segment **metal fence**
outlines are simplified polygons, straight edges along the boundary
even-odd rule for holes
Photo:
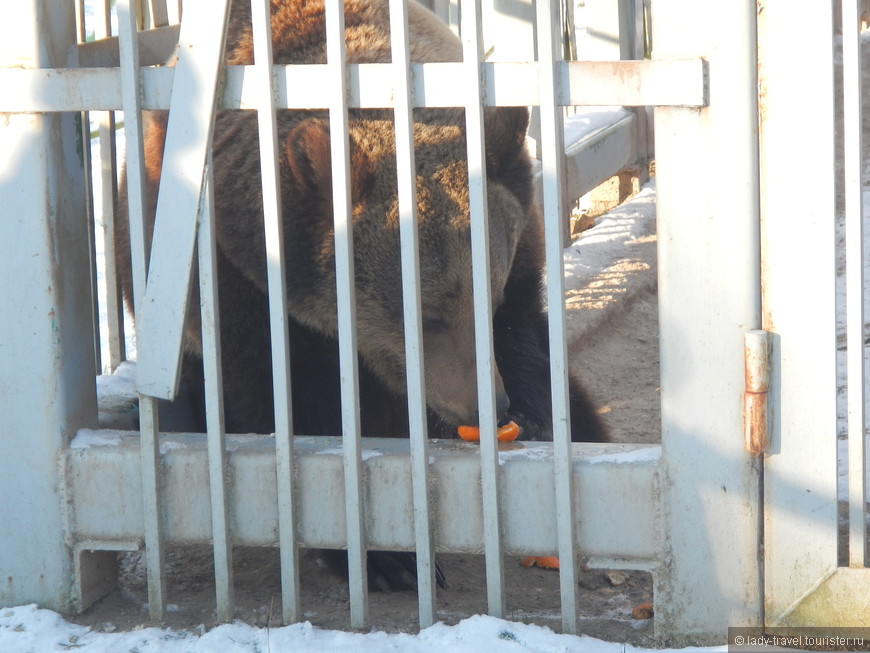
[[[489,614],[504,615],[503,557],[507,552],[559,555],[563,630],[576,633],[576,562],[654,571],[657,632],[667,641],[721,641],[726,626],[800,623],[821,582],[859,586],[867,559],[863,461],[863,393],[850,391],[850,566],[837,568],[837,500],[834,248],[835,182],[833,47],[818,31],[835,32],[832,8],[818,5],[795,15],[776,3],[664,1],[654,6],[653,59],[644,61],[564,62],[559,4],[537,1],[537,61],[486,61],[480,4],[462,3],[462,63],[411,63],[405,1],[391,1],[392,64],[345,64],[339,3],[326,3],[328,64],[271,66],[267,3],[252,3],[257,65],[221,68],[226,3],[186,2],[180,28],[159,10],[144,22],[128,0],[118,0],[118,38],[79,46],[70,2],[24,1],[0,30],[7,48],[0,71],[3,151],[9,153],[2,169],[4,272],[3,314],[0,485],[3,502],[2,603],[36,602],[63,610],[83,610],[113,583],[114,551],[146,549],[150,607],[155,618],[165,611],[164,551],[170,541],[211,541],[214,549],[218,615],[232,618],[232,545],[280,545],[284,622],[300,619],[298,553],[300,546],[348,549],[352,627],[367,623],[366,553],[370,550],[416,551],[420,626],[435,621],[435,552],[484,552]],[[660,270],[662,446],[579,444],[570,442],[562,257],[565,197],[563,106],[655,106]],[[554,442],[516,445],[532,455],[506,455],[497,445],[483,115],[488,106],[539,106]],[[428,440],[423,377],[412,136],[414,107],[455,107],[465,108],[473,252],[474,304],[481,439],[479,449]],[[282,109],[321,109],[330,112],[333,183],[335,223],[343,430],[340,439],[299,437],[292,434],[276,124]],[[222,420],[216,296],[210,140],[214,111],[230,107],[258,111],[265,214],[276,422],[274,435],[226,436]],[[392,108],[396,133],[410,439],[363,439],[359,420],[349,179],[348,109]],[[137,312],[139,432],[96,431],[93,272],[81,151],[88,150],[80,111],[123,111]],[[192,268],[198,268],[208,409],[208,434],[159,434],[155,397],[174,396]],[[860,97],[857,5],[844,1],[844,86],[848,243],[861,246],[860,163]],[[170,126],[150,264],[146,265],[141,110],[170,108]],[[863,388],[862,251],[849,251],[850,369],[850,388]],[[747,386],[745,344],[759,337],[770,380]],[[813,115],[823,127],[793,134],[796,105]],[[800,158],[813,184],[794,193],[793,162]],[[864,618],[866,611],[835,592],[837,610]],[[175,66],[155,66],[176,43],[183,54]],[[717,34],[703,29],[715,4]],[[813,303],[793,301],[795,283]],[[479,488],[481,501],[470,501],[464,488]],[[119,338],[111,345],[113,361],[123,355]],[[807,98],[806,78],[820,89]]]

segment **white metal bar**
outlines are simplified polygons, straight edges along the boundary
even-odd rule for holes
[[[434,552],[430,522],[428,477],[429,464],[426,398],[421,320],[421,306],[416,201],[416,170],[413,131],[413,112],[411,104],[410,53],[408,30],[407,2],[403,0],[390,0],[390,26],[394,80],[396,88],[395,109],[396,148],[401,249],[406,366],[414,506],[414,518],[420,628],[426,628],[435,622]]]
[[[139,418],[141,438],[140,446],[145,553],[147,572],[148,600],[149,615],[154,619],[162,619],[165,612],[166,602],[165,554],[163,528],[161,517],[161,483],[157,401],[150,397],[140,395],[139,408]]]
[[[90,128],[91,117],[89,111],[83,111],[80,117],[81,121],[81,153],[83,165],[86,205],[88,242],[90,266],[91,298],[90,302],[94,335],[95,370],[102,370],[102,361],[99,302],[98,296],[96,241],[93,172],[93,167]],[[86,39],[87,32],[85,21],[84,3],[80,0],[75,0],[75,6],[77,33],[77,41],[83,43]]]
[[[867,537],[865,448],[866,428],[865,398],[866,392],[865,378],[864,259],[863,199],[862,177],[863,155],[860,8],[858,0],[842,0],[843,68],[843,118],[846,240],[846,284],[848,455],[849,533],[849,565],[853,567],[867,566]]]
[[[198,260],[204,381],[205,391],[210,500],[215,579],[217,618],[222,621],[230,621],[233,617],[233,594],[232,550],[228,513],[227,472],[221,363],[219,307],[217,287],[217,248],[214,226],[213,168],[209,151],[198,221]]]
[[[349,127],[346,96],[344,2],[327,2],[325,8],[327,43],[328,86],[332,91],[329,104],[335,246],[341,388],[342,435],[346,499],[347,538],[351,627],[362,628],[368,620],[366,548],[363,509],[362,473],[358,386],[358,374],[352,221],[351,217]]]
[[[163,65],[174,55],[180,29],[178,23],[164,27],[160,27],[143,32],[139,32],[137,38],[139,46],[140,65],[145,66]],[[78,45],[78,50],[80,66],[88,68],[115,67],[119,66],[118,43],[118,37],[103,36],[94,41]]]
[[[126,356],[124,310],[117,270],[114,242],[115,218],[115,208],[117,200],[117,162],[115,120],[114,112],[99,112],[98,117],[98,160],[100,175],[101,198],[100,207],[103,230],[107,326],[108,360],[104,365],[106,371],[112,372]],[[103,0],[94,4],[94,34],[97,39],[109,37],[111,30],[111,19],[108,0]]]
[[[116,254],[114,250],[117,190],[117,167],[115,117],[113,112],[99,112],[98,139],[99,144],[97,160],[101,182],[101,193],[100,212],[103,231],[104,253],[104,268],[106,292],[106,302],[108,358],[104,363],[104,370],[111,372],[126,358],[124,307],[117,270]]]
[[[472,253],[472,274],[474,294],[474,324],[476,345],[477,388],[480,435],[481,473],[481,494],[483,503],[488,612],[492,616],[503,617],[505,609],[503,544],[501,530],[500,499],[498,488],[497,416],[495,406],[495,364],[492,331],[492,314],[489,234],[486,179],[486,153],[484,140],[483,55],[483,47],[480,3],[474,3],[462,12],[462,36],[463,48],[462,87],[465,98],[466,134],[467,141]]]
[[[707,63],[700,59],[609,62],[558,62],[561,91],[558,102],[567,105],[677,106],[696,107],[707,104]],[[45,69],[38,70],[0,69],[0,84],[9,91],[0,96],[0,112],[19,112],[122,108],[117,71],[110,68],[90,68],[81,70]],[[518,106],[539,104],[537,63],[484,62],[485,79],[484,102],[486,106]],[[328,108],[331,89],[320,83],[326,73],[325,64],[276,66],[276,108]],[[463,106],[466,98],[457,82],[464,64],[452,62],[411,63],[414,106],[443,107]],[[391,64],[348,64],[348,108],[391,108],[396,95]],[[254,72],[247,66],[227,66],[225,85],[219,103],[220,108],[252,108],[258,105]],[[175,70],[171,67],[142,68],[145,109],[168,109]],[[171,40],[174,27],[158,29],[162,40]],[[293,88],[306,88],[305,94],[294,93]],[[102,65],[110,65],[108,55]]]
[[[97,264],[95,219],[93,185],[93,166],[90,133],[90,112],[82,112],[80,116],[81,124],[81,149],[85,179],[86,209],[87,223],[86,227],[88,240],[91,296],[90,301],[92,322],[94,335],[93,350],[96,371],[102,370],[102,355],[98,283]]]
[[[146,203],[142,120],[138,73],[138,55],[136,35],[136,15],[128,0],[119,0],[116,6],[118,14],[122,93],[125,117],[126,147],[126,176],[134,301],[137,315],[145,294],[148,244],[145,227]],[[165,610],[165,588],[164,553],[160,505],[159,456],[157,409],[155,400],[140,395],[139,407],[142,490],[145,550],[147,567],[149,614],[156,619],[162,618]]]
[[[258,110],[259,144],[262,177],[270,319],[278,489],[279,539],[280,544],[283,623],[287,624],[299,621],[301,617],[297,538],[293,483],[293,432],[287,301],[284,261],[283,224],[280,186],[277,117],[274,101],[270,5],[267,0],[252,3],[252,22],[254,38],[255,59],[260,102]]]
[[[148,4],[150,5],[151,27],[158,27],[168,25],[169,19],[166,0],[148,0]]]
[[[672,59],[705,57],[717,74],[711,81],[709,106],[701,109],[656,108],[656,153],[662,425],[661,528],[661,567],[654,577],[657,634],[689,634],[698,643],[718,641],[730,624],[761,625],[759,491],[760,463],[743,450],[744,331],[761,327],[758,216],[758,122],[755,50],[756,1],[744,0],[716,4],[717,30],[706,29],[712,4],[686,0],[660,0],[656,5],[655,56]],[[719,179],[730,179],[728,201],[723,202]],[[687,307],[691,307],[691,325],[686,324]]]
[[[834,131],[828,128],[806,131],[798,143],[793,134],[794,107],[798,105],[820,125],[835,125],[832,4],[806,4],[798,15],[779,2],[768,0],[751,6],[758,21],[758,65],[762,247],[762,300],[764,328],[773,334],[770,397],[777,398],[772,410],[770,454],[764,458],[764,593],[766,626],[782,623],[798,602],[835,572],[837,565],[836,339],[835,254],[836,170]],[[795,194],[793,181],[783,178],[782,171],[801,159],[803,175],[813,180],[811,193]],[[813,80],[814,93],[806,94],[807,79]],[[812,310],[807,310],[807,298],[812,297]],[[799,51],[792,48],[795,42],[803,43]]]
[[[577,633],[577,562],[571,467],[571,444],[564,283],[563,243],[566,169],[564,156],[563,109],[558,102],[559,90],[556,64],[561,50],[561,41],[557,36],[560,23],[560,8],[558,2],[538,0],[536,4],[538,56],[540,67],[540,112],[543,173],[542,178],[545,234],[547,294],[553,422],[555,503],[559,545],[561,605],[563,632]]]
[[[139,304],[137,314],[137,388],[143,394],[166,399],[173,399],[178,387],[185,317],[190,288],[196,227],[196,216],[203,180],[207,144],[211,139],[218,74],[222,64],[229,0],[218,4],[203,2],[192,3],[187,8],[186,19],[181,27],[170,110],[154,227],[150,266],[144,300]]]

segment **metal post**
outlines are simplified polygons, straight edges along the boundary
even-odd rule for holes
[[[73,594],[74,552],[65,538],[65,480],[58,477],[58,457],[78,428],[96,425],[95,376],[86,219],[79,115],[69,114],[6,114],[0,121],[0,149],[4,154],[0,167],[1,242],[5,245],[0,262],[0,334],[0,440],[4,452],[0,459],[0,575],[3,579],[0,606],[35,602],[48,608],[69,612],[77,603]],[[28,0],[9,5],[0,29],[3,44],[0,66],[61,67],[76,65],[74,4],[60,0]]]
[[[653,59],[703,57],[709,61],[709,107],[655,109],[659,235],[659,300],[661,335],[662,460],[661,505],[662,564],[655,576],[656,633],[670,644],[724,642],[728,625],[761,625],[759,484],[760,462],[744,451],[742,407],[744,388],[744,332],[760,327],[760,290],[756,70],[755,1],[747,0],[724,3],[693,0],[660,0],[656,5]],[[712,14],[717,15],[717,30],[706,29]],[[687,640],[674,640],[677,632]]]

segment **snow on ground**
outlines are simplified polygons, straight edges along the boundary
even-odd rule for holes
[[[90,628],[69,623],[53,612],[28,605],[17,607],[0,609],[0,650],[4,653],[44,653],[56,651],[74,651],[79,653],[252,653],[290,651],[294,653],[342,653],[373,653],[391,651],[406,653],[482,653],[512,653],[529,652],[552,653],[613,653],[632,652],[643,653],[647,650],[621,644],[609,643],[588,637],[558,634],[545,627],[511,622],[487,616],[473,616],[454,626],[436,624],[415,635],[372,632],[363,634],[319,629],[306,622],[284,627],[265,629],[238,623],[226,624],[205,632],[201,629],[188,631],[148,628],[125,632],[94,632]],[[680,649],[687,652],[698,651],[718,652],[728,650],[725,646],[717,647]]]

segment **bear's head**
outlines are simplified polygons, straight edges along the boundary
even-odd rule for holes
[[[415,114],[416,206],[419,241],[419,261],[427,405],[447,424],[474,424],[478,423],[469,182],[463,112],[458,110],[418,110]],[[401,264],[394,123],[388,114],[356,113],[350,127],[352,213],[358,348],[364,363],[397,393],[406,393]],[[332,177],[329,128],[325,120],[314,118],[295,124],[285,141],[284,211],[289,312],[295,319],[328,335],[337,334]],[[494,313],[502,302],[520,242],[540,230],[540,219],[532,208],[531,165],[523,143],[528,119],[526,108],[499,108],[486,111],[486,161],[492,309]],[[502,415],[510,405],[499,373],[495,377],[498,412]],[[523,253],[524,262],[534,266],[540,257]]]

